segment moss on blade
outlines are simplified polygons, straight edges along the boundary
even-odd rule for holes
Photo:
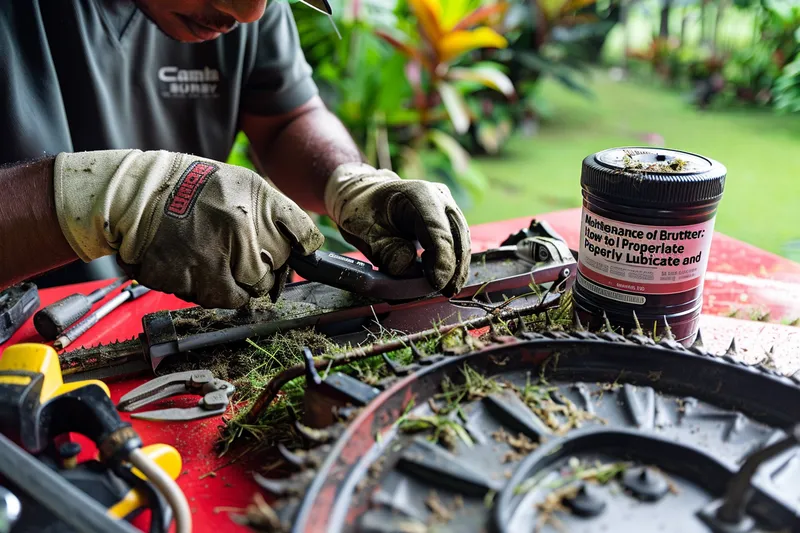
[[[251,404],[274,377],[286,368],[303,363],[303,348],[309,347],[318,359],[332,358],[353,348],[336,344],[327,337],[308,328],[290,331],[259,339],[251,339],[240,347],[221,349],[203,360],[203,366],[214,371],[217,376],[232,382],[237,389],[232,398],[232,408],[224,419],[219,442],[222,453],[226,453],[237,441],[257,442],[259,447],[269,448],[280,442],[290,446],[301,443],[302,439],[293,429],[294,417],[302,417],[305,377],[299,377],[285,385],[278,396],[254,423],[245,423],[245,417]],[[481,345],[473,335],[467,335],[463,328],[458,328],[445,335],[436,335],[416,345],[423,356],[438,353],[465,353],[479,349]],[[392,374],[382,356],[377,355],[338,368],[334,371],[348,374],[372,386]],[[550,328],[568,328],[571,324],[571,296],[565,294],[559,307],[544,313],[522,317],[528,328],[534,331]],[[467,370],[467,398],[481,388],[480,382],[487,386],[486,392],[492,392],[490,382],[476,372]],[[400,365],[406,365],[414,361],[410,346],[387,354],[390,359]],[[370,344],[392,341],[403,335],[399,332],[382,329],[366,342]],[[459,396],[464,391],[455,386],[443,393],[450,396],[448,403],[456,404],[464,398]],[[494,325],[495,334],[511,334],[514,324],[499,321]],[[184,368],[197,368],[196,358],[186,361]],[[320,373],[325,378],[327,370]],[[433,327],[442,325],[434,322]]]

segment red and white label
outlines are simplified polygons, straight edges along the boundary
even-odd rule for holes
[[[656,226],[632,224],[601,217],[584,208],[582,214],[581,234],[578,269],[584,277],[602,287],[646,295],[673,294],[693,289],[701,284],[706,270],[714,226],[714,218],[699,224],[680,226]],[[600,295],[615,298],[606,291],[597,290]],[[627,298],[628,303],[640,303]]]
[[[180,219],[185,218],[190,214],[198,196],[208,180],[219,169],[216,165],[199,161],[195,161],[188,167],[175,186],[165,207],[165,213],[169,216]]]

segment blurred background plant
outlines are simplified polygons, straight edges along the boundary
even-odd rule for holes
[[[330,0],[341,40],[327,17],[293,0],[278,0],[292,2],[301,42],[324,101],[348,128],[369,163],[394,170],[402,177],[447,183],[471,223],[535,214],[548,210],[580,206],[580,192],[574,177],[582,157],[594,151],[624,144],[666,145],[716,156],[746,180],[725,194],[732,211],[720,213],[719,229],[781,254],[784,243],[800,241],[800,235],[788,226],[767,226],[765,211],[778,216],[769,191],[788,197],[799,187],[778,178],[789,170],[767,170],[798,147],[779,136],[800,130],[787,116],[800,110],[800,0]],[[317,219],[327,239],[326,247],[340,251],[352,250],[326,216]],[[249,167],[247,139],[240,134],[230,159]],[[746,157],[752,149],[765,156]],[[718,132],[726,141],[715,141]]]
[[[586,83],[590,67],[598,58],[606,37],[618,18],[619,9],[616,1],[599,8],[597,0],[518,0],[510,3],[506,16],[498,20],[495,29],[509,40],[509,47],[497,50],[481,50],[479,56],[501,65],[510,78],[517,94],[515,99],[502,99],[495,93],[485,90],[478,91],[472,95],[470,104],[479,117],[473,123],[468,136],[458,138],[472,153],[498,155],[515,130],[529,137],[538,131],[540,120],[550,118],[550,110],[540,91],[540,81],[551,78],[564,88],[588,98],[593,96]]]
[[[713,103],[723,107],[740,105],[769,106],[782,111],[795,112],[798,91],[792,66],[800,53],[800,2],[793,0],[619,0],[630,14],[628,24],[624,24],[617,48],[605,57],[607,63],[625,68],[628,73],[645,77],[651,75],[670,86],[690,90],[695,104],[704,109]],[[646,25],[654,31],[648,38],[636,30],[643,17],[659,16],[658,26]]]
[[[504,1],[481,6],[474,0],[409,0],[408,13],[411,22],[399,31],[388,28],[377,28],[375,33],[405,59],[404,72],[412,94],[405,108],[410,110],[416,122],[390,131],[392,139],[402,139],[403,143],[398,152],[397,170],[405,178],[441,181],[450,187],[460,204],[467,207],[474,198],[481,195],[487,186],[486,178],[475,168],[468,152],[452,135],[465,135],[481,111],[467,105],[467,97],[484,86],[508,98],[515,97],[514,85],[498,65],[490,61],[475,61],[470,52],[487,48],[505,48],[507,40],[488,25],[492,19],[502,16],[508,6]]]
[[[465,210],[485,192],[488,181],[472,160],[472,154],[498,154],[517,129],[529,135],[537,132],[539,119],[548,116],[548,109],[539,92],[539,81],[548,77],[585,96],[592,96],[585,82],[591,61],[595,61],[606,37],[619,15],[617,2],[608,2],[601,8],[592,0],[331,0],[335,23],[341,35],[341,40],[327,18],[295,2],[294,13],[306,57],[312,67],[323,100],[345,124],[371,164],[395,170],[406,178],[436,180],[447,184]],[[246,137],[239,137],[236,150],[240,155],[247,152]]]

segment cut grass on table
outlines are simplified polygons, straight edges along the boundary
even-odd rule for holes
[[[728,169],[725,192],[720,205],[715,229],[771,252],[790,256],[788,243],[800,240],[800,211],[796,207],[800,193],[800,157],[800,120],[795,116],[780,116],[766,110],[744,109],[697,111],[680,91],[632,81],[615,82],[602,73],[596,73],[590,85],[595,94],[595,100],[587,100],[548,80],[543,85],[543,96],[552,109],[552,119],[543,123],[536,137],[514,137],[501,156],[478,159],[479,166],[490,179],[490,186],[483,197],[466,211],[469,224],[476,224],[538,214],[581,206],[580,173],[583,157],[604,149],[621,146],[663,146],[697,153],[721,161]]]

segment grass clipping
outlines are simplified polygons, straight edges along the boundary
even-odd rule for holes
[[[295,419],[302,416],[306,377],[299,377],[287,383],[276,398],[265,410],[255,423],[248,424],[244,421],[250,405],[258,396],[264,387],[278,374],[287,368],[303,363],[303,349],[307,347],[320,358],[329,359],[348,351],[353,347],[346,345],[339,345],[310,328],[282,332],[257,341],[250,338],[242,348],[221,350],[204,363],[217,377],[228,380],[236,386],[231,409],[224,419],[219,444],[221,453],[227,453],[233,444],[239,441],[255,442],[259,448],[269,448],[279,443],[289,446],[301,441],[293,426]],[[481,340],[468,335],[459,327],[445,335],[438,335],[416,345],[423,356],[441,352],[456,353],[478,349]],[[348,365],[337,367],[335,371],[348,374],[372,386],[392,374],[381,355],[376,355]],[[527,327],[533,330],[565,328],[571,324],[571,298],[564,294],[560,307],[543,314],[523,317]],[[458,430],[437,418],[415,424],[443,428],[442,439],[452,442]],[[412,350],[408,347],[386,354],[396,364],[405,365],[413,361]],[[369,339],[370,343],[386,342],[399,338],[402,333],[382,329],[378,334]],[[497,320],[493,326],[496,334],[510,334],[512,325]],[[323,379],[331,369],[319,373]]]
[[[260,394],[263,388],[278,374],[287,368],[303,363],[303,349],[308,348],[325,360],[346,352],[352,347],[338,344],[309,328],[280,333],[258,342],[248,338],[247,347],[235,353],[236,364],[232,367],[230,359],[220,360],[220,364],[227,367],[218,373],[229,375],[227,379],[235,384],[236,391],[232,399],[232,409],[225,419],[219,444],[222,453],[226,453],[235,441],[254,439],[260,448],[269,448],[279,443],[292,444],[300,441],[293,427],[294,421],[302,415],[303,398],[305,391],[305,377],[299,377],[287,383],[276,398],[264,411],[256,423],[246,424],[245,417],[250,405]],[[391,374],[382,357],[378,355],[345,366],[337,367],[335,371],[349,374],[365,383],[373,385]],[[409,364],[413,359],[410,347],[388,353],[389,358],[401,365]],[[440,337],[416,346],[424,354],[433,353],[442,341]],[[397,333],[385,332],[370,342],[385,342],[398,337]],[[248,367],[247,372],[231,375],[231,368]],[[331,369],[320,373],[323,380]]]
[[[303,348],[307,347],[316,353],[322,352],[333,355],[343,349],[312,329],[308,328],[279,333],[258,343],[248,338],[246,346],[233,353],[219,356],[214,375],[224,374],[237,387],[231,401],[232,409],[225,419],[219,444],[222,452],[226,453],[233,442],[245,435],[253,437],[266,446],[272,446],[280,442],[287,443],[295,439],[291,406],[298,408],[302,403],[305,379],[300,377],[288,383],[283,389],[277,401],[270,405],[258,424],[246,425],[243,419],[251,402],[257,398],[263,388],[274,377],[287,368],[303,362],[302,355]],[[238,369],[247,369],[243,373]]]

